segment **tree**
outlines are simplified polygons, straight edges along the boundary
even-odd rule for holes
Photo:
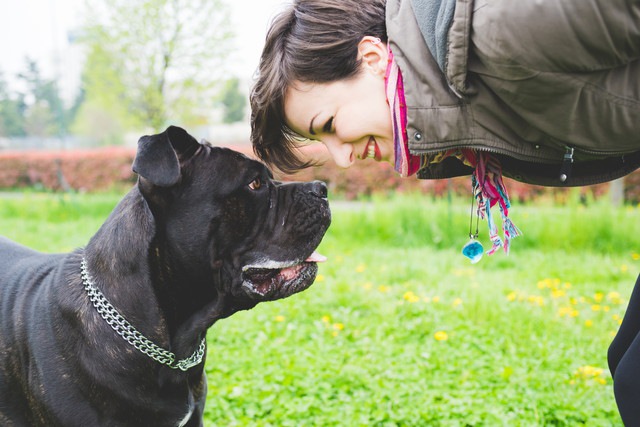
[[[219,95],[220,101],[223,107],[223,123],[233,123],[241,121],[244,117],[247,100],[246,96],[240,91],[240,80],[237,78],[233,78],[226,81]]]
[[[19,92],[11,92],[7,82],[0,73],[0,134],[7,136],[18,137],[29,135],[42,136],[62,136],[68,134],[69,127],[81,98],[77,99],[75,104],[70,108],[66,108],[62,99],[55,79],[47,79],[42,76],[38,64],[32,60],[26,57],[25,69],[17,75],[17,81],[22,83],[23,91]]]
[[[27,92],[30,96],[31,102],[25,113],[25,127],[28,134],[39,136],[66,135],[68,126],[65,109],[62,100],[60,97],[57,84],[55,80],[48,80],[43,78],[37,63],[27,58],[25,71],[18,74],[18,78],[24,82],[27,88]]]
[[[7,82],[2,73],[0,71],[0,136],[15,137],[25,136],[26,132],[25,130],[24,115],[26,108],[26,103],[22,94],[12,95],[9,90]]]
[[[227,42],[231,36],[228,10],[222,0],[89,0],[91,13],[87,20],[84,36],[81,40],[88,48],[88,57],[84,72],[86,96],[88,103],[115,111],[115,115],[122,116],[123,110],[131,121],[159,130],[165,126],[169,117],[191,122],[209,114],[214,105],[216,84],[224,74],[225,59],[228,55],[230,47]]]

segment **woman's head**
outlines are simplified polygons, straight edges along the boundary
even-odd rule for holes
[[[268,32],[258,70],[258,76],[250,96],[252,112],[251,119],[253,146],[259,157],[285,171],[293,171],[308,165],[295,154],[301,136],[309,136],[297,129],[292,129],[285,113],[285,103],[290,89],[296,88],[303,91],[313,86],[353,79],[361,72],[363,59],[362,51],[363,41],[375,46],[374,40],[379,39],[386,43],[385,10],[385,0],[294,0],[293,4],[275,18]]]

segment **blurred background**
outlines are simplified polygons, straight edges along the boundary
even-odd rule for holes
[[[253,74],[257,65],[269,21],[286,0],[150,0],[146,1],[70,0],[29,0],[22,2],[0,0],[4,11],[0,34],[0,148],[65,148],[135,143],[141,131],[157,130],[169,124],[181,124],[199,137],[226,142],[245,142],[249,139],[247,100]]]
[[[182,126],[198,139],[205,139],[215,145],[227,145],[251,156],[248,98],[269,23],[290,0],[29,0],[20,2],[0,0],[4,12],[0,32],[0,190],[27,188],[54,190],[99,190],[126,187],[135,180],[130,168],[138,137],[162,131],[169,125]],[[292,179],[321,179],[328,182],[332,194],[351,199],[400,191],[428,193],[439,197],[468,196],[469,180],[424,181],[400,179],[389,165],[366,162],[356,170],[340,170],[330,161],[323,167],[308,170]],[[640,173],[635,173],[623,180],[578,190],[540,188],[513,182],[508,183],[513,198],[520,202],[531,201],[544,194],[563,202],[572,191],[584,202],[605,197],[615,205],[640,202]],[[312,155],[321,158],[326,154],[320,145]],[[108,172],[101,167],[106,161],[112,165]]]

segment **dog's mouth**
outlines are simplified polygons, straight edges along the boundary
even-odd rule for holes
[[[254,299],[265,300],[275,300],[287,297],[298,292],[305,290],[314,282],[318,270],[317,263],[326,261],[325,257],[314,251],[305,261],[294,263],[280,263],[267,261],[254,265],[245,266],[242,273],[243,287],[246,293]]]

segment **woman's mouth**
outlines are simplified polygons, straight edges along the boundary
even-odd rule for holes
[[[374,137],[370,137],[370,138],[365,147],[362,156],[363,159],[368,158],[373,159],[377,161],[381,161],[381,154],[380,149]]]

